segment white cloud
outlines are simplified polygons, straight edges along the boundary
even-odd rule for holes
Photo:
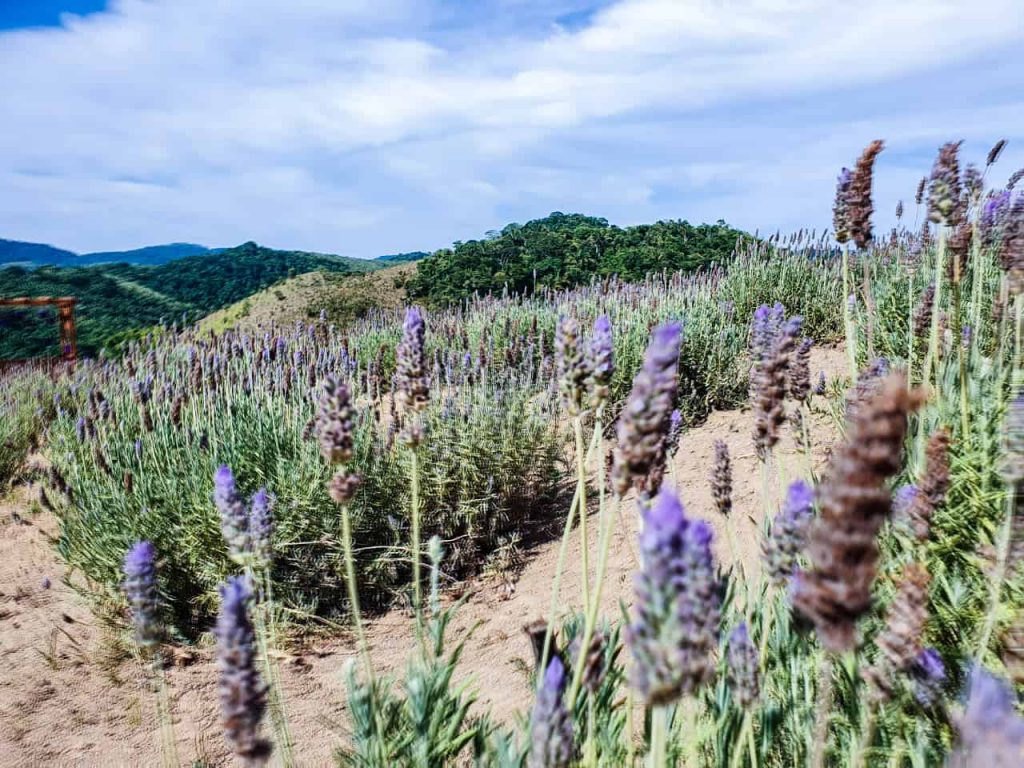
[[[984,90],[986,64],[1024,40],[1019,0],[976,0],[966,12],[960,0],[621,0],[598,10],[579,26],[556,23],[562,14],[583,10],[579,3],[502,0],[480,5],[402,0],[289,0],[121,0],[111,12],[68,21],[64,28],[0,33],[0,95],[6,110],[0,125],[0,236],[49,241],[79,249],[124,247],[173,238],[224,244],[252,238],[276,245],[366,254],[439,245],[557,207],[632,221],[667,216],[716,219],[769,228],[826,224],[828,187],[838,165],[852,162],[863,143],[876,135],[889,138],[897,152],[919,151],[947,135],[976,135],[980,143],[1021,132],[1023,75],[1000,69],[1006,87],[993,96]],[[978,87],[944,92],[939,76],[971,81],[964,73],[976,73]],[[899,94],[926,84],[933,102],[922,111],[922,93]],[[850,108],[851,95],[872,108],[858,112]]]

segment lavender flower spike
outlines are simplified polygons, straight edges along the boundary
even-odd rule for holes
[[[563,405],[570,416],[577,416],[582,411],[585,387],[589,374],[583,352],[580,348],[578,324],[572,317],[560,317],[556,331],[555,344],[558,384]]]
[[[403,404],[406,408],[418,411],[425,410],[429,400],[429,382],[427,371],[425,344],[425,324],[420,307],[412,306],[407,310],[403,326],[403,337],[397,348],[397,368],[396,372],[399,392]]]
[[[807,527],[813,515],[814,491],[804,482],[799,480],[790,484],[782,510],[774,518],[769,535],[762,546],[766,570],[773,583],[783,587],[796,570],[799,556],[803,551],[806,543]]]
[[[681,332],[680,324],[667,324],[655,329],[646,352],[642,368],[635,378],[632,390],[621,415],[618,427],[618,445],[614,455],[612,474],[612,487],[620,497],[632,486],[654,493],[660,486],[670,416],[676,391]]]
[[[139,646],[145,650],[150,650],[158,644],[160,639],[159,610],[159,599],[156,575],[156,550],[152,543],[145,541],[140,541],[129,550],[124,559],[123,570],[125,577],[123,588],[130,605],[136,640]]]
[[[531,746],[528,763],[529,768],[566,768],[571,764],[573,756],[573,730],[571,716],[563,700],[566,683],[565,668],[560,658],[555,654],[549,663],[536,699],[531,718]]]
[[[588,387],[592,407],[596,408],[606,402],[609,396],[611,380],[614,370],[612,328],[609,319],[606,315],[600,315],[594,323],[592,338],[589,344],[587,366],[589,373]]]
[[[217,640],[217,659],[220,675],[219,688],[222,722],[226,739],[234,752],[248,768],[256,768],[267,764],[271,751],[270,743],[259,736],[260,726],[267,704],[267,690],[256,669],[255,633],[247,611],[251,595],[247,580],[243,577],[231,577],[220,589],[222,602],[215,633]]]
[[[931,707],[935,705],[941,700],[942,688],[947,678],[946,668],[942,658],[934,648],[926,648],[921,651],[910,670],[911,676],[916,683],[914,695],[919,704],[924,707]]]
[[[265,488],[260,488],[253,496],[250,502],[249,517],[249,526],[251,553],[258,566],[262,568],[269,568],[273,558],[273,544],[274,520],[272,512],[273,499]]]
[[[214,475],[214,502],[220,514],[222,532],[232,558],[236,560],[243,560],[250,551],[250,539],[248,514],[243,499],[238,493],[232,471],[227,465],[221,465]]]
[[[672,491],[663,490],[645,510],[640,545],[643,566],[635,582],[634,623],[627,629],[626,638],[634,659],[634,684],[649,705],[665,705],[695,691],[712,677],[714,670],[713,654],[717,644],[720,604],[711,549],[712,530],[703,522],[687,520],[682,504]]]
[[[758,674],[759,662],[758,651],[751,641],[746,623],[742,622],[734,629],[729,638],[727,656],[727,677],[733,697],[741,708],[748,709],[757,701],[760,692]]]
[[[970,674],[970,688],[965,712],[954,719],[960,743],[949,764],[958,768],[969,766],[984,766],[988,768],[1015,768],[1024,762],[1024,719],[1015,712],[1013,691],[1008,685],[981,667],[975,667]]]

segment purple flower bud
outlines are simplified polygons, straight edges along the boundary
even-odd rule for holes
[[[760,692],[759,683],[759,660],[758,651],[750,639],[746,622],[742,622],[731,633],[728,644],[727,661],[727,676],[731,691],[738,705],[744,709],[748,709],[757,701]]]
[[[350,395],[348,386],[330,376],[326,382],[315,419],[315,424],[322,455],[331,463],[346,463],[352,459],[354,447],[353,432],[354,413],[350,403]]]
[[[136,459],[141,461],[142,455],[142,449],[143,447],[141,439],[136,439],[134,443],[134,451]]]
[[[720,602],[711,549],[712,532],[705,522],[688,520],[681,504],[673,492],[664,489],[653,501],[645,505],[640,543],[642,567],[635,584],[634,623],[627,629],[626,638],[634,659],[634,683],[649,705],[667,705],[685,694],[692,693],[709,680],[714,672],[713,654],[717,644]]]
[[[247,766],[261,766],[267,764],[271,751],[271,744],[259,736],[260,724],[266,708],[267,691],[256,668],[255,635],[248,611],[251,594],[247,580],[243,577],[230,577],[220,589],[221,606],[214,634],[217,639],[217,659],[220,676],[219,689],[222,723],[226,738],[234,753],[244,761]]]
[[[609,396],[611,380],[614,371],[612,327],[607,315],[600,315],[595,322],[592,337],[589,345],[587,366],[590,372],[589,385],[591,405],[596,408],[606,402]]]
[[[140,647],[147,650],[151,649],[159,643],[161,632],[159,622],[159,596],[157,586],[156,559],[156,551],[151,542],[141,540],[131,548],[126,555],[123,562],[124,581],[123,588],[130,605],[136,640]]]
[[[259,566],[265,568],[270,566],[273,556],[273,534],[275,526],[272,511],[273,499],[265,488],[260,488],[253,496],[250,503],[248,526],[250,539],[251,553]]]
[[[798,480],[790,484],[783,507],[773,520],[769,534],[763,544],[763,551],[765,566],[769,576],[776,585],[783,586],[793,575],[797,567],[799,556],[803,551],[806,543],[807,527],[813,515],[814,490],[803,481]]]
[[[245,558],[250,549],[249,524],[245,503],[237,490],[233,473],[228,465],[221,465],[214,475],[214,502],[220,514],[221,530],[232,558],[237,561]]]
[[[849,197],[853,179],[853,172],[847,168],[843,168],[837,180],[835,199],[833,210],[833,225],[836,239],[840,244],[848,241],[850,237],[851,215]]]
[[[549,663],[536,698],[531,718],[531,746],[528,763],[529,768],[566,768],[571,764],[573,756],[573,726],[571,716],[563,700],[566,683],[565,668],[559,656],[553,656]]]
[[[585,388],[589,373],[586,360],[579,342],[579,331],[576,321],[570,317],[560,317],[556,331],[555,344],[556,367],[559,391],[563,405],[570,416],[577,416],[582,409]]]
[[[916,683],[914,695],[918,702],[925,707],[932,707],[940,701],[942,696],[942,688],[946,681],[947,677],[945,665],[939,653],[934,648],[926,648],[921,651],[910,670],[911,675]]]
[[[909,513],[912,505],[919,492],[918,486],[911,484],[900,486],[893,494],[893,510],[894,516],[897,521],[905,521],[909,522]]]
[[[396,374],[399,392],[402,402],[406,408],[418,411],[425,410],[429,400],[429,381],[426,369],[425,336],[425,323],[420,308],[413,306],[407,310],[403,326],[403,337],[397,348],[397,367]]]
[[[618,444],[614,457],[612,472],[612,486],[618,495],[623,495],[631,485],[655,493],[660,486],[670,417],[676,392],[678,362],[682,329],[677,323],[656,327],[646,352],[642,368],[634,380],[632,390],[620,417],[618,428]]]
[[[977,666],[971,671],[969,693],[965,711],[954,719],[954,724],[959,735],[959,746],[952,757],[950,765],[990,766],[997,768],[1019,766],[1024,752],[1024,719],[1015,712],[1015,697],[1012,688],[983,668]]]
[[[84,442],[86,435],[86,422],[84,417],[79,417],[76,422],[75,429],[76,437],[79,442]]]

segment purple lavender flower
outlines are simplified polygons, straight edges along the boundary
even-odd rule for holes
[[[911,678],[916,682],[914,694],[916,699],[923,707],[930,708],[941,700],[942,690],[947,678],[945,665],[939,653],[934,648],[925,648],[920,653],[910,669]]]
[[[587,367],[589,371],[588,385],[592,407],[597,408],[606,402],[609,396],[611,380],[614,370],[612,329],[609,319],[606,315],[600,315],[594,323],[593,332],[588,349]]]
[[[687,520],[682,505],[673,492],[664,489],[650,504],[645,505],[640,543],[642,566],[635,583],[634,623],[627,629],[626,638],[634,659],[634,683],[649,705],[667,705],[685,694],[693,693],[712,677],[714,669],[713,653],[717,645],[720,603],[711,548],[712,532],[705,522]]]
[[[76,422],[75,429],[76,437],[79,442],[84,442],[86,437],[86,421],[84,417],[79,417]]]
[[[835,199],[833,211],[833,224],[836,240],[841,244],[847,242],[850,237],[851,215],[849,199],[849,194],[853,179],[853,172],[847,168],[843,168],[837,180]]]
[[[806,543],[807,527],[813,515],[814,490],[803,481],[799,480],[790,484],[782,510],[775,516],[768,536],[763,544],[764,563],[769,576],[777,586],[784,586],[796,571],[799,556],[803,551]]]
[[[123,572],[125,577],[123,588],[130,605],[136,640],[139,646],[147,651],[153,649],[160,641],[161,630],[159,622],[159,597],[157,585],[156,558],[156,550],[152,543],[145,541],[139,541],[126,554],[123,563]]]
[[[251,553],[258,565],[263,568],[267,568],[271,564],[273,556],[273,545],[272,541],[275,524],[272,512],[273,499],[265,488],[261,488],[251,497],[248,519],[248,526],[250,541]]]
[[[731,691],[738,705],[744,709],[748,709],[757,701],[760,692],[758,671],[759,667],[759,659],[758,650],[751,641],[746,623],[742,622],[734,629],[729,638],[727,656],[727,677]]]
[[[354,413],[350,403],[350,393],[346,384],[332,377],[327,378],[315,418],[315,426],[322,454],[331,463],[346,463],[352,459],[354,448],[353,432]]]
[[[919,492],[918,486],[911,484],[907,484],[897,488],[893,495],[893,513],[896,520],[902,522],[910,522],[909,512]]]
[[[134,443],[134,452],[137,460],[141,461],[142,455],[142,451],[143,447],[141,439],[136,439]]]
[[[813,391],[815,395],[821,396],[825,394],[827,381],[826,376],[824,371],[820,371],[818,381]]]
[[[267,765],[271,751],[271,744],[260,736],[260,725],[267,705],[267,689],[260,679],[256,666],[255,635],[248,611],[251,594],[247,580],[243,577],[232,577],[220,588],[221,607],[214,633],[217,639],[217,661],[220,674],[219,689],[222,723],[226,739],[237,757],[242,759],[245,765],[253,767]]]
[[[1005,218],[1011,207],[1011,193],[1008,189],[997,192],[991,193],[983,206],[979,219],[979,228],[985,245],[991,245],[997,238],[999,230],[1005,222]]]
[[[397,367],[396,374],[401,401],[406,408],[418,411],[425,410],[429,400],[429,381],[426,368],[425,337],[425,324],[421,310],[416,305],[407,309],[403,327],[403,335],[397,349]]]
[[[677,450],[683,427],[683,420],[681,412],[676,408],[670,413],[666,449],[667,453],[674,456]]]
[[[586,383],[589,375],[585,358],[579,342],[579,330],[576,321],[570,317],[560,317],[556,331],[555,349],[558,386],[563,406],[569,415],[575,416],[581,413]]]
[[[632,390],[620,417],[618,428],[618,444],[614,457],[612,472],[612,486],[618,495],[623,495],[631,485],[647,491],[656,491],[660,484],[664,460],[669,421],[676,390],[681,331],[679,324],[669,324],[655,328],[641,369],[634,380]]]
[[[545,672],[542,684],[538,691],[531,718],[531,746],[528,763],[529,768],[566,768],[571,764],[573,756],[573,726],[571,716],[563,700],[566,683],[565,667],[557,655],[552,657]]]
[[[220,514],[221,530],[232,558],[238,561],[244,559],[250,550],[249,520],[245,504],[237,489],[233,473],[228,465],[221,465],[214,475],[214,502]]]
[[[969,694],[964,713],[953,720],[959,736],[959,747],[952,756],[950,766],[984,766],[988,768],[1018,768],[1024,759],[1024,719],[1015,712],[1015,696],[1012,690],[1006,683],[977,665],[971,672]]]

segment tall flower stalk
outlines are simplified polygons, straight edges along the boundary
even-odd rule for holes
[[[814,623],[818,637],[824,647],[816,719],[814,767],[825,765],[828,715],[831,709],[832,655],[851,652],[855,648],[857,621],[871,608],[871,586],[875,578],[879,553],[876,535],[891,510],[891,495],[885,480],[899,470],[908,415],[923,402],[923,393],[916,390],[908,391],[903,374],[893,374],[882,382],[871,400],[858,408],[844,445],[834,454],[825,480],[819,490],[820,515],[810,527],[808,553],[812,568],[796,575],[792,593],[793,606]]]
[[[670,706],[685,696],[691,696],[710,680],[714,671],[713,654],[717,645],[720,606],[711,547],[712,530],[703,522],[688,519],[679,500],[672,491],[665,489],[644,509],[644,524],[640,539],[642,565],[636,579],[636,598],[634,604],[634,620],[627,630],[626,639],[634,660],[634,685],[652,709],[651,763],[659,768],[666,765],[665,740]]]
[[[413,585],[413,604],[419,636],[422,644],[423,634],[421,569],[421,534],[420,487],[418,449],[423,439],[423,427],[420,415],[428,405],[430,388],[426,364],[425,335],[425,323],[421,310],[414,305],[407,310],[403,327],[402,339],[396,351],[398,392],[403,405],[412,418],[406,437],[410,449],[411,547]]]
[[[157,690],[157,708],[161,737],[161,757],[165,768],[177,768],[179,761],[168,687],[159,645],[162,634],[162,629],[159,617],[160,603],[157,579],[156,550],[150,541],[139,541],[125,555],[123,563],[124,580],[123,589],[130,606],[136,641],[143,655],[149,657],[152,680]]]
[[[255,624],[254,637],[266,678],[272,724],[277,740],[281,761],[286,767],[294,765],[293,742],[287,716],[280,671],[272,653],[278,647],[277,618],[272,586],[271,569],[273,553],[272,535],[274,528],[270,496],[265,489],[259,489],[247,505],[238,490],[233,472],[227,465],[222,465],[215,473],[213,498],[221,518],[221,527],[232,559],[243,568],[249,588],[258,587],[262,597],[254,610]]]
[[[355,415],[350,401],[350,393],[346,384],[334,378],[328,378],[318,408],[315,424],[322,455],[331,464],[339,467],[329,486],[329,495],[339,505],[342,527],[341,532],[346,581],[352,621],[368,681],[372,684],[374,675],[361,615],[352,538],[350,502],[360,483],[360,476],[347,466],[354,456],[353,432]]]

